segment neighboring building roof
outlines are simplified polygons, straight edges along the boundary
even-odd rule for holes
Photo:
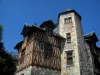
[[[95,33],[94,32],[90,32],[92,33],[89,33],[86,35],[84,37],[86,41],[93,41],[98,42],[99,41]]]
[[[58,20],[60,16],[60,15],[67,14],[73,12],[78,16],[79,16],[79,17],[81,21],[81,16],[74,10],[67,10],[58,14]]]
[[[100,51],[100,46],[99,48],[96,44],[96,42],[98,42],[99,41],[95,33],[93,32],[89,33],[88,34],[84,36],[84,38],[88,44],[92,47],[91,43],[92,45],[93,43],[95,47],[96,52],[97,51]],[[95,42],[95,43],[94,43],[94,42]]]

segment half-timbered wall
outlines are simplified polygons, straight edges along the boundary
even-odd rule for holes
[[[33,46],[33,53],[32,60],[33,58],[32,62],[33,60],[32,64],[38,66],[44,67],[47,68],[56,69],[60,70],[60,47],[56,44],[56,42],[57,44],[56,39],[58,39],[53,36],[50,37],[46,34],[49,34],[47,32],[43,33],[38,32],[33,34],[37,35],[37,38],[35,35]],[[45,55],[44,57],[45,53],[44,55],[45,51],[45,46],[49,44],[50,46],[51,44],[52,50],[52,56],[46,59],[45,60]]]
[[[43,32],[37,31],[35,32],[34,32],[30,35],[26,36],[24,39],[24,41],[20,50],[19,51],[18,60],[19,60],[18,64],[19,63],[18,69],[17,70],[19,71],[29,66],[30,65],[39,67],[47,69],[55,70],[59,70],[60,72],[60,38],[52,35],[53,36],[49,36],[48,33],[49,32]],[[52,52],[51,56],[47,58],[45,58],[45,51],[49,50],[44,48],[47,46],[45,45],[49,45],[53,48],[50,49],[52,49],[51,53]],[[22,64],[20,64],[21,56],[21,52],[24,48],[25,50],[25,54],[24,63]]]
[[[33,48],[33,45],[32,44],[33,44],[33,42],[28,43],[27,41],[23,42],[22,47],[20,49],[18,53],[18,66],[17,66],[17,71],[19,71],[27,67],[32,64],[32,48]],[[24,57],[24,60],[23,63],[20,63],[21,62],[21,58],[22,56],[21,56],[22,51],[24,49],[25,52],[25,55],[24,55],[25,57]],[[25,45],[24,43],[26,43],[26,46],[23,47],[23,45]],[[27,42],[27,43],[26,42]]]

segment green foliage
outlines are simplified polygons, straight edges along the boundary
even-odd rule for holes
[[[14,54],[11,54],[7,52],[6,51],[4,47],[4,44],[2,42],[2,31],[3,29],[1,25],[0,26],[0,75],[2,74],[3,75],[14,75],[14,73],[16,69],[16,64],[17,60],[15,55],[14,57]]]

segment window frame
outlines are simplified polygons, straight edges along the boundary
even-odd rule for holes
[[[50,44],[45,43],[44,55],[44,59],[48,59],[52,57],[53,49],[52,50],[52,45]],[[50,53],[50,54],[49,55],[49,53]]]
[[[66,52],[66,62],[67,66],[73,66],[73,50],[64,51]],[[71,59],[71,64],[68,63],[68,59]],[[71,56],[70,54],[68,58],[68,51],[70,53],[71,51]]]
[[[44,48],[44,43],[42,42],[39,43],[39,47],[42,51]]]
[[[64,19],[64,22],[65,24],[72,23],[72,17],[68,17]]]
[[[67,43],[71,43],[71,33],[66,33],[66,39]]]

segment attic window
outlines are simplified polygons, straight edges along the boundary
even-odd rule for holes
[[[69,18],[65,18],[64,21],[65,24],[70,23],[72,23],[72,17],[67,17]]]

